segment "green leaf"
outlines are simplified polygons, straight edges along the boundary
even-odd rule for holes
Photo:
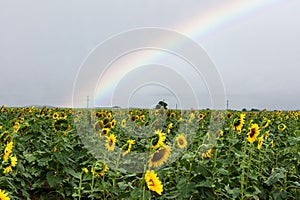
[[[55,187],[62,183],[63,179],[63,177],[57,176],[52,173],[54,172],[48,172],[46,175],[47,180],[49,184],[51,187]]]
[[[64,171],[75,178],[80,179],[81,175],[81,173],[80,172],[76,172],[71,168],[64,167]]]
[[[135,190],[134,188],[130,194],[131,198],[135,199],[139,199],[141,197],[142,191],[141,192],[140,188],[135,188]]]
[[[268,186],[272,185],[278,181],[280,180],[278,179],[283,179],[284,177],[284,175],[285,169],[280,168],[276,168],[271,174],[265,182]]]

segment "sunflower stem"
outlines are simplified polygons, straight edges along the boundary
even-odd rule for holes
[[[247,141],[244,140],[243,154],[242,167],[242,171],[240,183],[241,183],[241,200],[245,199],[244,198],[244,190],[245,174],[245,163],[246,151]]]

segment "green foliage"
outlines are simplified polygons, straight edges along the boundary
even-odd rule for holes
[[[129,173],[124,168],[114,169],[107,169],[104,161],[96,159],[84,146],[74,124],[77,119],[73,112],[81,112],[68,109],[10,108],[1,107],[0,116],[0,174],[0,189],[8,191],[11,199],[155,199],[296,199],[300,199],[300,127],[299,112],[269,112],[265,111],[257,112],[247,112],[244,125],[240,133],[233,128],[234,120],[240,116],[240,112],[227,112],[221,132],[215,133],[220,135],[213,144],[209,134],[211,123],[211,110],[197,111],[195,121],[187,126],[181,126],[181,120],[189,120],[189,113],[168,110],[166,123],[162,125],[164,133],[168,131],[169,123],[173,124],[166,142],[170,143],[174,141],[176,134],[190,130],[197,130],[192,141],[187,137],[189,147],[183,150],[182,155],[163,167],[155,170],[163,185],[163,191],[161,195],[149,190],[145,182],[143,173]],[[128,113],[112,116],[111,119],[116,119],[117,124],[113,132],[118,135],[116,145],[124,151],[128,148],[127,140],[134,138],[129,133],[134,130],[147,130],[148,125],[155,126],[148,110],[133,110]],[[247,142],[247,134],[252,123],[258,123],[261,129],[258,137],[265,136],[262,145],[258,150],[258,139],[253,143]],[[148,151],[155,142],[159,141],[157,137],[151,136],[151,143],[147,144],[147,139],[143,138],[139,140],[133,145],[130,153]],[[14,146],[8,157],[17,156],[17,165],[8,173],[4,173],[4,169],[10,165],[10,160],[4,161],[4,154],[7,142],[13,140]],[[110,111],[98,111],[97,120],[105,120],[102,112],[110,113]],[[262,127],[263,121],[267,119],[271,120],[267,127]],[[126,128],[121,127],[122,119],[126,119]],[[287,125],[285,129],[277,128],[281,124]],[[205,116],[201,119],[196,118],[199,113]],[[55,112],[59,117],[54,116]]]

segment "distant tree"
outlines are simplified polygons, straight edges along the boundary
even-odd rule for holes
[[[245,112],[248,110],[245,108],[243,108],[242,111]]]
[[[163,101],[159,101],[157,105],[156,104],[156,109],[161,109],[159,108],[164,107],[164,109],[167,109],[168,104],[167,103]]]

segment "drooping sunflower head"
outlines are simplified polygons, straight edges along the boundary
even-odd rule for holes
[[[155,145],[152,145],[152,149],[157,149],[165,144],[164,143],[164,142],[166,138],[166,134],[164,132],[163,133],[161,129],[157,129],[159,130],[155,130],[154,132],[157,138],[154,142],[155,142]]]
[[[272,120],[270,120],[266,118],[264,118],[263,123],[262,121],[261,127],[264,129],[268,127],[271,121]]]
[[[179,134],[176,138],[176,143],[179,148],[182,149],[187,147],[187,142],[186,138],[183,134]]]
[[[101,162],[97,162],[93,167],[92,165],[91,172],[92,174],[98,176],[96,177],[100,176],[104,176],[105,174],[109,169],[107,165]]]
[[[160,195],[162,194],[163,190],[163,185],[157,176],[157,175],[152,169],[150,172],[148,169],[145,175],[145,181],[149,190],[153,191],[159,194]]]
[[[237,118],[235,119],[233,124],[235,129],[236,130],[240,132],[241,131],[243,126],[245,122],[244,117],[245,119],[245,114],[241,113],[243,114],[240,114],[239,118]]]
[[[106,147],[108,151],[114,151],[115,146],[116,142],[116,136],[113,134],[109,134],[111,135],[107,137],[107,140]]]
[[[258,124],[251,124],[253,125],[249,128],[249,132],[247,133],[248,137],[247,139],[250,143],[254,143],[252,142],[256,141],[256,139],[260,131],[259,128]]]
[[[156,167],[160,166],[166,162],[170,154],[171,150],[171,148],[167,145],[161,147],[160,148],[151,154],[149,161],[149,167],[153,167],[152,166]]]
[[[98,120],[95,124],[94,127],[97,132],[104,128],[104,124],[102,120]]]
[[[260,149],[261,149],[263,143],[264,137],[264,135],[260,136],[258,140],[258,144],[257,148]]]

